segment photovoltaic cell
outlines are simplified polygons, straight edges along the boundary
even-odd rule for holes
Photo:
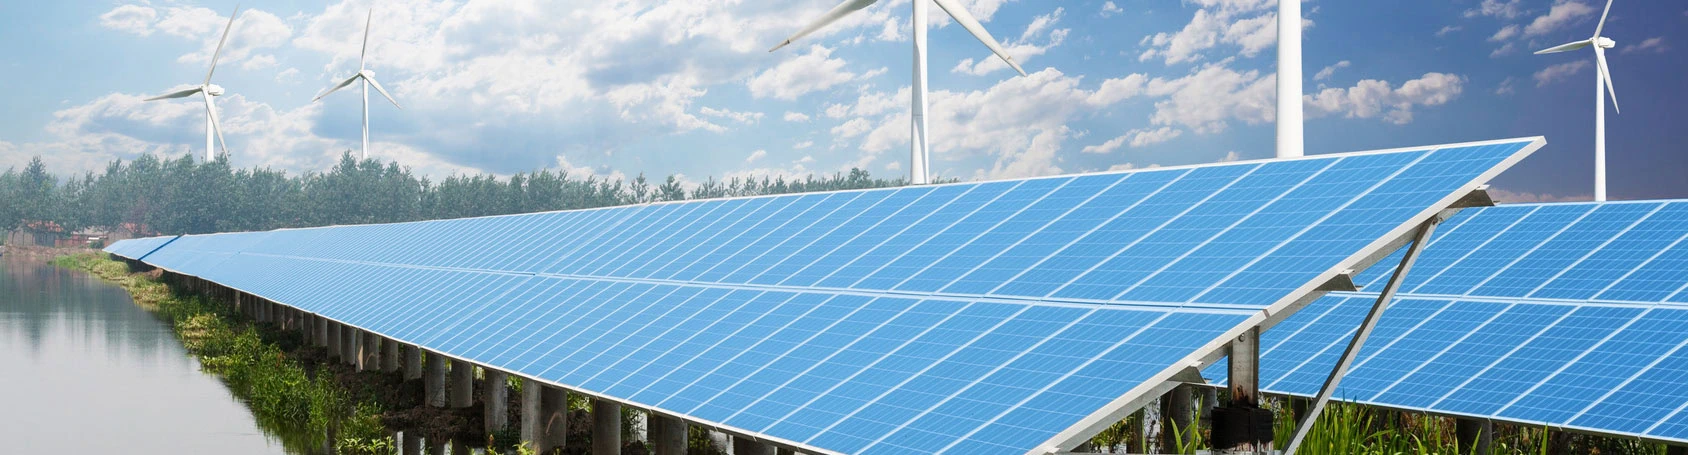
[[[1665,441],[1688,442],[1683,422],[1688,421],[1688,388],[1680,387],[1688,369],[1688,306],[1681,303],[1688,275],[1688,200],[1523,204],[1464,210],[1437,230],[1404,282],[1405,291],[1392,303],[1334,396],[1339,399],[1378,405]],[[1263,389],[1274,393],[1313,396],[1402,255],[1398,251],[1355,279],[1370,292],[1335,292],[1322,298],[1263,333],[1261,368]],[[1208,368],[1207,377],[1218,379],[1224,374],[1222,365]]]
[[[1108,422],[1121,400],[1146,381],[1162,381],[1263,310],[1290,312],[1298,289],[1352,267],[1540,145],[1537,139],[1428,148],[1033,179],[687,202],[481,218],[181,237],[145,258],[148,264],[215,282],[445,355],[591,394],[814,451],[842,453],[1029,453],[1072,442]],[[138,254],[158,239],[112,244],[113,254]]]

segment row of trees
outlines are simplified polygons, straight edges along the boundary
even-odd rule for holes
[[[665,201],[898,186],[906,181],[872,178],[867,171],[857,169],[825,177],[709,180],[688,188],[672,175],[657,185],[640,175],[629,181],[543,170],[501,178],[491,175],[451,176],[436,183],[394,163],[355,159],[348,153],[328,172],[293,175],[271,169],[232,169],[225,158],[196,162],[190,153],[174,159],[144,155],[130,162],[113,161],[100,173],[92,172],[63,179],[49,173],[38,157],[21,171],[10,169],[0,175],[0,229],[9,230],[25,223],[51,222],[71,232],[88,227],[134,227],[156,234],[189,234],[345,224],[380,223],[549,211]]]

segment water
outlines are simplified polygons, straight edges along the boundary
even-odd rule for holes
[[[198,363],[187,354],[166,324],[133,304],[126,291],[88,275],[42,264],[0,259],[0,404],[0,440],[6,441],[3,453],[97,453],[164,454],[200,453],[285,454],[282,444],[260,430],[249,411],[213,376],[200,371]]]

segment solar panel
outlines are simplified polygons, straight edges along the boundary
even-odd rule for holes
[[[1680,386],[1688,370],[1688,305],[1683,304],[1688,295],[1688,201],[1636,201],[1632,202],[1527,204],[1467,210],[1452,218],[1428,245],[1392,304],[1334,396],[1341,399],[1382,406],[1675,442],[1688,442],[1688,390]],[[1325,296],[1262,335],[1262,391],[1313,396],[1359,320],[1375,299],[1376,293],[1342,292]],[[1362,285],[1381,287],[1396,262],[1387,258],[1357,278]],[[1210,367],[1206,376],[1221,379],[1224,371]]]
[[[1540,138],[1425,148],[1031,179],[674,203],[468,219],[182,237],[146,259],[155,266],[209,280],[426,349],[586,393],[807,450],[828,453],[1029,453],[1071,447],[1131,411],[1125,407],[1191,364],[1210,358],[1232,337],[1271,315],[1287,314],[1316,287],[1371,257],[1542,144]]]
[[[135,239],[129,239],[115,242],[107,247],[104,251],[132,260],[139,260],[175,239],[177,236],[158,237]]]

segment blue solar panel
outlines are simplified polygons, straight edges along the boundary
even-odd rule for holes
[[[1393,407],[1552,426],[1624,436],[1684,442],[1688,390],[1680,386],[1688,368],[1688,307],[1679,304],[1688,276],[1688,201],[1638,201],[1630,202],[1510,205],[1463,211],[1437,231],[1404,283],[1405,292],[1393,302],[1336,393],[1335,398]],[[1332,292],[1263,334],[1261,369],[1263,389],[1270,392],[1310,396],[1315,394],[1364,312],[1376,298],[1375,292]],[[1357,277],[1358,284],[1381,289],[1401,254],[1397,253]],[[1224,370],[1213,366],[1205,374],[1220,379]]]
[[[1023,453],[1080,440],[1126,410],[1112,409],[1147,381],[1164,381],[1261,311],[1290,312],[1302,291],[1363,260],[1541,144],[1537,139],[1481,144],[1047,178],[677,203],[468,219],[183,237],[147,260],[170,271],[201,277],[369,331],[500,370],[799,447],[847,453]]]

